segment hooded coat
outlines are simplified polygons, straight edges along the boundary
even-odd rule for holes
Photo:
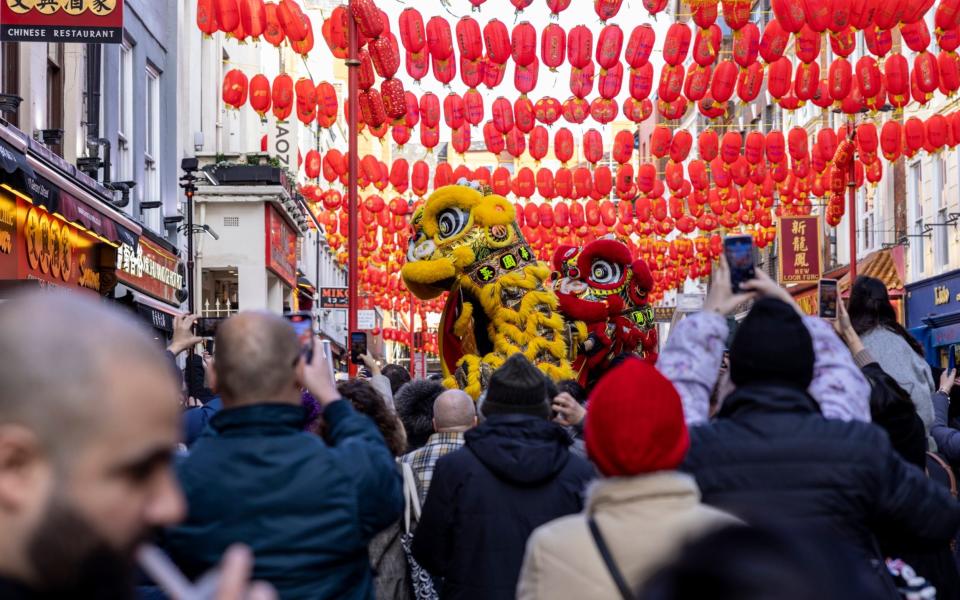
[[[413,544],[413,557],[434,576],[444,578],[440,596],[445,599],[509,600],[514,598],[527,540],[534,529],[547,522],[582,510],[585,487],[595,474],[590,463],[568,452],[569,437],[560,426],[538,417],[518,414],[491,415],[484,423],[465,434],[465,446],[441,458],[438,462]]]

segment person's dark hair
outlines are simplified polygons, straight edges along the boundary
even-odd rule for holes
[[[565,392],[569,394],[582,406],[586,403],[587,397],[587,390],[575,380],[570,379],[556,382],[556,386],[559,393]]]
[[[854,586],[846,581],[852,578],[840,568],[848,562],[839,558],[834,565],[799,535],[786,536],[744,526],[730,526],[706,535],[685,547],[674,561],[650,578],[638,597],[642,600],[698,600],[702,598],[717,600],[807,600],[811,598],[834,600],[858,596],[847,594]]]
[[[407,434],[408,452],[421,448],[426,444],[429,437],[434,433],[433,420],[433,406],[437,396],[446,389],[440,382],[424,379],[415,379],[402,386],[394,396],[394,403],[397,413],[405,428]]]
[[[338,391],[343,398],[350,401],[355,410],[371,418],[383,436],[389,449],[394,456],[399,456],[406,451],[406,436],[403,425],[398,417],[389,408],[380,393],[366,380],[354,379],[338,383],[337,387]]]
[[[390,382],[392,394],[396,395],[399,389],[412,379],[408,370],[400,365],[396,364],[386,364],[381,370],[381,374],[387,378]]]
[[[898,321],[896,312],[890,301],[888,291],[884,283],[877,279],[866,276],[858,276],[851,290],[848,311],[853,328],[860,336],[878,327],[883,327],[903,338],[918,355],[925,356],[921,345]]]

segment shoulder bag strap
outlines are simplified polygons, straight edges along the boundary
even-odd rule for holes
[[[589,515],[588,520],[588,524],[590,532],[601,556],[620,593],[623,600],[634,600],[635,596],[626,582],[621,572],[616,564],[610,551],[593,517]]]
[[[403,486],[405,503],[404,526],[404,532],[409,534],[411,529],[411,521],[419,522],[421,514],[421,507],[415,479],[412,469],[408,463],[400,462],[403,479]]]

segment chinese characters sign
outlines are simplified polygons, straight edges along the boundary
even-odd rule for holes
[[[163,249],[141,238],[136,248],[123,244],[117,248],[116,266],[118,279],[127,285],[173,305],[178,305],[176,294],[183,286],[183,278],[177,269],[177,257]]]
[[[297,247],[296,242],[297,236],[293,229],[273,206],[268,203],[265,206],[266,259],[266,267],[291,287],[295,287],[297,280],[296,264],[297,260]]]
[[[34,41],[41,42],[110,43],[121,43],[123,26],[123,0],[0,0],[0,41],[27,42]]]
[[[808,283],[817,282],[821,275],[821,252],[819,216],[799,216],[797,217],[781,217],[779,229],[780,245],[780,283]]]

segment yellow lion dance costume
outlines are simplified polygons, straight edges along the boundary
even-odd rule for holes
[[[421,299],[430,299],[450,290],[441,322],[440,351],[446,387],[459,387],[476,399],[486,387],[491,373],[513,354],[522,353],[546,375],[555,380],[576,378],[571,366],[570,331],[557,309],[557,297],[545,284],[551,273],[549,266],[536,260],[517,224],[513,205],[502,196],[483,193],[468,185],[451,185],[437,189],[411,218],[412,233],[407,260],[400,273],[408,289]]]

